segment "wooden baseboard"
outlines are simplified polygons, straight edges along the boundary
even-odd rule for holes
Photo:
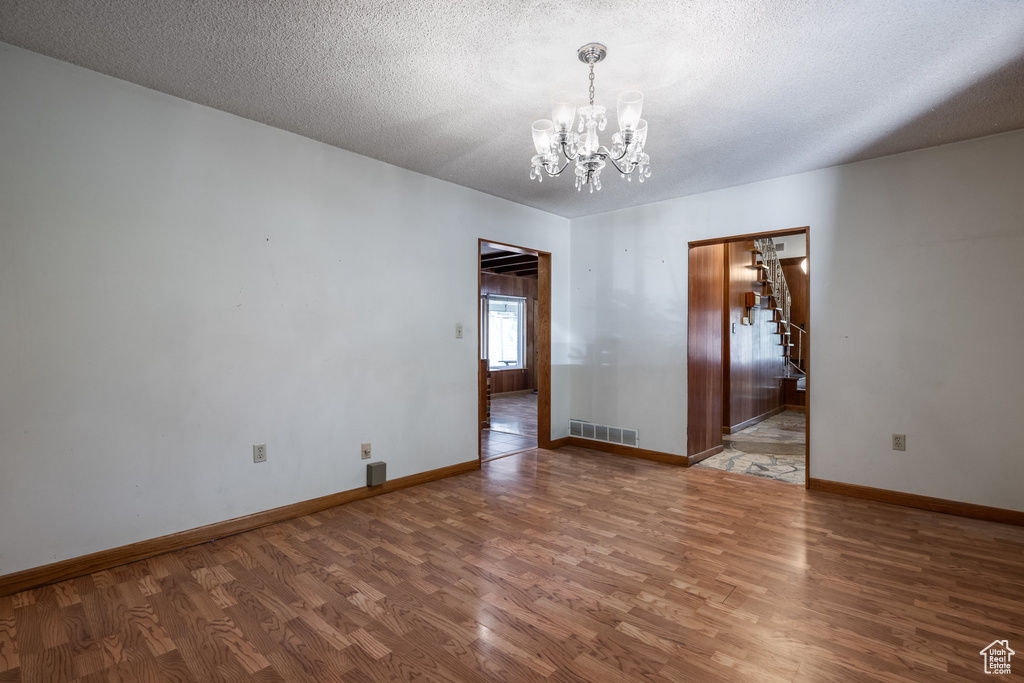
[[[562,447],[568,445],[570,437],[563,437],[558,439],[548,441],[545,443],[539,443],[538,447],[543,449],[550,450],[554,450]]]
[[[566,437],[564,445],[569,445],[597,450],[621,456],[631,457],[684,466],[690,466],[690,460],[685,456],[677,455],[656,451],[648,450],[576,437]]]
[[[765,413],[738,424],[722,428],[723,433],[730,434],[737,432],[755,425],[762,421],[781,413],[785,410],[785,406],[780,406]]]
[[[480,469],[480,460],[474,460],[395,479],[376,487],[365,487],[337,493],[187,530],[5,575],[0,577],[0,597],[44,585],[58,582],[225,537],[317,512],[343,504]]]
[[[808,480],[808,490],[832,493],[959,516],[976,519],[1020,526],[1024,526],[1024,512],[938,498],[827,480],[812,478]]]
[[[796,405],[788,404],[784,406],[784,410],[794,411],[801,412],[806,412],[806,406],[802,405]]]
[[[712,456],[722,452],[726,448],[722,445],[715,446],[700,453],[693,455],[687,456],[689,465],[694,465]]]

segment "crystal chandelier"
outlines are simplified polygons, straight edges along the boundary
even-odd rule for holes
[[[640,118],[644,97],[639,91],[625,91],[618,96],[617,115],[620,131],[612,135],[612,145],[610,149],[599,143],[598,132],[605,129],[607,122],[605,106],[594,104],[594,65],[603,60],[607,53],[605,46],[597,43],[590,43],[578,49],[578,58],[590,67],[589,105],[580,106],[577,133],[571,130],[577,109],[568,98],[558,97],[552,99],[552,119],[542,119],[533,123],[532,133],[537,154],[532,157],[531,179],[543,180],[543,175],[558,176],[574,161],[577,191],[588,185],[591,192],[601,189],[601,172],[608,161],[630,182],[635,170],[641,183],[650,175],[649,156],[643,152],[647,134],[647,121]]]

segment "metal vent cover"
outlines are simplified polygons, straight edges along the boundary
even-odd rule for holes
[[[638,448],[638,430],[613,426],[601,425],[577,419],[569,419],[569,435],[592,440],[629,446]]]

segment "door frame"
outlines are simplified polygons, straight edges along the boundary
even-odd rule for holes
[[[813,265],[809,258],[811,253],[810,243],[811,231],[809,226],[767,231],[693,241],[688,242],[688,265],[689,263],[689,248],[767,238],[775,238],[803,234],[806,242],[806,257],[808,261],[807,299],[808,315],[806,333],[810,334],[812,329],[811,284]],[[811,423],[811,384],[807,381],[805,399],[805,488],[810,489],[811,471],[810,427]],[[688,382],[687,391],[687,406],[694,399],[694,389]],[[690,311],[690,295],[688,282],[687,302],[688,326]],[[688,363],[690,355],[689,340],[690,334],[688,329],[687,353]],[[723,348],[729,338],[723,335]],[[725,374],[723,353],[723,384]],[[721,395],[724,402],[724,390]]]
[[[479,302],[482,295],[482,249],[485,245],[523,254],[536,255],[538,259],[538,288],[536,329],[537,383],[537,432],[538,448],[548,449],[552,446],[551,433],[551,253],[485,238],[479,238],[477,248],[477,352],[475,362],[478,380],[478,402],[486,396],[485,387],[480,385],[481,381],[479,369],[482,352],[481,343],[483,324],[482,310]],[[478,459],[482,461],[482,428],[478,422],[477,426],[478,442]],[[478,416],[481,409],[478,403]]]

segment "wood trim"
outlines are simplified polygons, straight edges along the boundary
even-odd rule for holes
[[[1020,526],[1024,526],[1024,511],[999,508],[896,491],[821,479],[811,478],[808,486],[810,490],[847,496],[964,517]]]
[[[782,237],[800,234],[809,231],[809,226],[788,229],[768,231],[752,233],[693,241],[688,243],[690,247],[704,246],[716,244],[722,244],[731,242],[758,239],[768,237]]]
[[[486,384],[487,380],[487,367],[490,363],[485,363],[482,357],[482,331],[483,327],[482,294],[482,271],[483,267],[482,252],[483,240],[478,240],[476,252],[477,262],[477,294],[476,303],[478,323],[476,330],[477,351],[476,356],[478,367],[477,377],[478,385],[478,416],[483,415],[485,411],[485,401],[489,401]],[[477,459],[480,464],[483,460],[482,445],[482,433],[484,428],[483,419],[479,419],[476,426],[477,434]],[[488,404],[487,426],[490,426]]]
[[[537,422],[538,448],[551,449],[551,362],[552,300],[551,282],[552,278],[552,257],[550,253],[538,252],[538,297],[537,302],[538,318],[536,322],[538,354],[537,381],[538,400],[537,405]]]
[[[810,489],[811,483],[811,449],[810,426],[811,421],[810,410],[810,384],[808,380],[805,384],[804,404],[805,422],[805,489]],[[812,231],[808,225],[805,229],[805,251],[809,266],[807,276],[807,312],[806,331],[809,336],[812,329],[811,284],[812,270],[809,259],[811,252],[810,240]],[[808,368],[809,366],[809,356],[808,354]]]
[[[799,412],[806,412],[806,406],[788,404],[783,406],[783,410],[789,410]]]
[[[810,225],[794,228],[776,231],[769,231],[694,241],[688,243],[690,248],[705,245],[755,239],[765,237],[782,237],[804,233],[806,242],[806,259],[811,257],[811,230]],[[811,446],[810,429],[811,420],[810,411],[810,389],[809,384],[805,394],[806,405],[804,411],[806,415],[805,426],[805,489],[811,489]],[[807,333],[810,334],[812,329],[812,290],[811,283],[813,267],[813,263],[809,261],[807,288],[807,304],[808,308]]]
[[[549,441],[547,446],[547,450],[553,450],[569,445],[569,437],[564,437]]]
[[[780,406],[758,416],[733,426],[729,427],[723,427],[723,433],[730,434],[737,432],[755,425],[762,421],[781,413],[786,409],[786,406]]]
[[[522,390],[517,390],[505,392],[496,393],[492,393],[492,396],[512,397],[513,396],[526,395],[534,393],[534,389],[524,389]]]
[[[552,449],[550,420],[551,412],[551,308],[552,296],[551,287],[552,253],[527,248],[487,239],[479,238],[477,247],[478,271],[478,302],[481,295],[481,272],[482,268],[481,249],[484,245],[494,246],[518,253],[536,255],[538,259],[537,290],[537,318],[535,322],[537,342],[537,383],[536,388],[538,395],[537,412],[538,448]],[[482,441],[478,433],[478,460],[482,462]],[[478,304],[478,331],[483,323]],[[481,356],[479,334],[477,359]]]
[[[478,238],[479,246],[483,246],[485,245],[495,247],[499,247],[504,250],[526,255],[538,255],[547,252],[542,252],[532,249],[488,239]],[[479,247],[478,248],[478,254],[480,251]]]
[[[498,455],[489,457],[480,461],[483,463],[488,463],[500,459],[536,450],[538,450],[535,446],[526,448],[506,453],[502,453]]]
[[[621,456],[637,458],[687,467],[691,464],[691,460],[686,456],[625,446],[575,437],[564,437],[565,445],[592,449]]]
[[[0,576],[0,597],[48,584],[54,583],[215,540],[324,510],[332,507],[480,469],[480,461],[474,460],[394,479],[376,487],[362,487],[291,504],[268,510],[98,552]]]
[[[724,451],[725,446],[723,445],[718,445],[708,449],[700,453],[688,456],[688,465],[691,466],[696,464],[712,456]]]

